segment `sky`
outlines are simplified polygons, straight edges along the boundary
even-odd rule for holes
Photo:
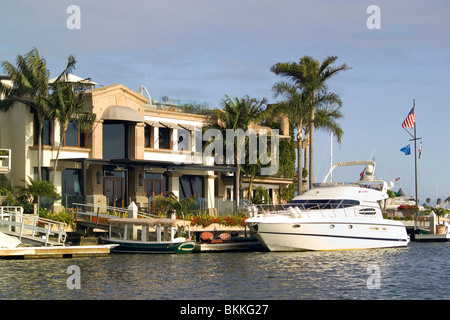
[[[77,58],[74,74],[91,79],[101,85],[120,83],[136,91],[143,85],[148,89],[152,98],[160,100],[162,96],[205,103],[218,108],[224,96],[264,98],[275,103],[272,86],[281,79],[269,70],[276,62],[294,62],[307,55],[321,61],[330,56],[339,56],[336,65],[345,63],[352,68],[335,76],[328,83],[328,90],[339,94],[343,102],[342,111],[345,118],[339,121],[344,133],[341,144],[333,139],[332,162],[376,159],[376,176],[389,181],[396,181],[393,190],[401,188],[408,195],[414,196],[414,146],[401,124],[411,109],[415,98],[417,133],[422,142],[422,155],[418,163],[418,192],[421,205],[429,196],[433,203],[438,196],[443,200],[450,195],[450,159],[449,134],[450,103],[446,95],[449,89],[450,55],[450,2],[434,0],[362,1],[353,0],[335,1],[271,0],[214,0],[82,1],[74,0],[48,1],[0,0],[0,60],[14,62],[17,54],[25,54],[35,47],[46,60],[52,78],[62,71],[71,53]],[[330,166],[330,134],[318,130],[315,141],[315,180],[322,180]],[[407,156],[399,150],[410,143],[413,153]],[[379,16],[367,10],[372,4],[379,7]],[[379,21],[379,29],[368,28],[368,21]],[[71,4],[79,7],[79,15],[70,9]],[[351,181],[359,178],[359,171],[354,176],[343,180]]]

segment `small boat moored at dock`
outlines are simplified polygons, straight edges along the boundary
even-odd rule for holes
[[[193,253],[195,246],[195,241],[190,240],[190,222],[185,220],[160,218],[119,218],[107,220],[110,225],[108,238],[101,238],[101,242],[107,244],[118,244],[110,251],[113,253]],[[181,234],[187,226],[188,238],[182,237]],[[174,236],[177,232],[177,237]]]
[[[216,238],[213,233],[209,232],[203,232],[200,237],[200,241],[196,243],[195,253],[196,252],[239,252],[258,251],[264,249],[259,242],[255,237],[244,237],[233,235],[229,233],[222,233]]]
[[[450,235],[449,222],[447,218],[444,219],[447,221],[440,221],[443,223],[439,223],[438,219],[436,214],[432,211],[431,213],[426,214],[426,219],[423,220],[424,216],[418,218],[422,221],[415,221],[414,229],[411,236],[413,241],[428,242],[446,242],[450,241]],[[417,225],[420,224],[420,227]]]

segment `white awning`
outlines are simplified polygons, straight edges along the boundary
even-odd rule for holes
[[[194,125],[182,124],[175,122],[162,121],[152,120],[145,119],[145,123],[151,126],[156,127],[164,127],[174,129],[193,130],[194,130],[195,126]]]
[[[144,120],[141,114],[132,108],[121,106],[114,105],[109,107],[103,112],[102,118],[104,120],[116,120],[121,121],[140,122],[144,122]]]

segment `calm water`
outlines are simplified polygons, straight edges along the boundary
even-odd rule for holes
[[[147,255],[113,254],[106,257],[36,260],[0,260],[0,299],[54,299],[73,300],[96,299],[223,300],[286,300],[309,299],[329,300],[404,299],[450,299],[450,275],[448,268],[450,261],[450,243],[413,243],[408,248],[331,252],[308,252],[286,253],[259,252],[243,253],[211,253],[180,255]],[[70,265],[79,266],[81,276],[81,289],[68,290],[67,281],[70,276],[66,271]],[[379,288],[368,289],[368,278],[375,276],[367,268],[379,269]]]

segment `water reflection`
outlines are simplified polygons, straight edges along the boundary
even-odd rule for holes
[[[450,290],[440,283],[450,283],[449,275],[444,272],[448,260],[450,244],[446,243],[427,244],[413,243],[407,248],[322,252],[291,252],[212,253],[183,255],[143,255],[117,254],[103,257],[45,260],[0,260],[0,299],[193,299],[280,300],[319,299],[450,299]],[[67,268],[71,265],[78,265],[81,271],[81,289],[70,290],[67,286]],[[378,266],[380,271],[380,289],[368,289],[368,266]]]

